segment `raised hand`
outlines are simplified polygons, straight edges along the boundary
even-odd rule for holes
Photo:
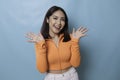
[[[41,33],[38,34],[38,35],[31,32],[30,32],[26,34],[26,38],[28,38],[28,42],[36,43],[40,41],[44,40],[44,39]]]
[[[72,34],[73,38],[79,39],[87,34],[84,34],[88,31],[87,28],[81,27],[80,27],[75,31],[74,27],[73,30]]]

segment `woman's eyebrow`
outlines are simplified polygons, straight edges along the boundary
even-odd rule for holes
[[[53,17],[57,17],[59,16],[53,15]],[[64,18],[66,17],[62,17],[60,18]]]

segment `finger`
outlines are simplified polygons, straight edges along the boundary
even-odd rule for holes
[[[86,31],[87,28],[81,27],[79,31],[82,32]]]
[[[31,37],[35,37],[36,35],[36,33],[35,35],[32,31],[30,34]]]
[[[30,40],[26,41],[32,43],[36,43],[36,41]]]
[[[76,33],[75,32],[75,28],[73,28],[72,34]]]
[[[25,37],[32,40],[33,38],[33,36],[27,35]]]
[[[87,34],[83,34],[83,36],[81,37],[88,36]]]
[[[27,35],[32,37],[36,35],[32,32],[29,32]]]
[[[31,36],[32,38],[31,33],[27,33],[26,36],[26,37],[31,38]]]
[[[30,39],[34,39],[37,35],[31,32],[27,34],[28,38]]]
[[[78,32],[79,30],[80,32],[83,27],[82,26],[78,28]]]
[[[85,30],[87,28],[82,27],[80,30],[81,32]]]
[[[80,32],[84,33],[88,31],[88,29],[86,28],[82,31]]]
[[[24,36],[29,39],[31,39],[31,36],[27,34]]]

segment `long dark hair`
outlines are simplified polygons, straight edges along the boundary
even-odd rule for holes
[[[60,7],[56,6],[53,6],[49,9],[48,10],[45,16],[41,29],[41,34],[43,35],[44,39],[48,39],[51,38],[51,37],[49,33],[49,24],[47,22],[47,18],[48,20],[50,16],[56,11],[60,10],[64,13],[65,17],[65,25],[63,29],[59,32],[59,35],[63,33],[64,35],[63,43],[64,42],[66,42],[70,40],[71,39],[68,31],[68,18],[66,12],[64,11],[65,10]]]

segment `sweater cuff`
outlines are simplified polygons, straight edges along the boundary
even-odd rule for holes
[[[41,49],[45,49],[46,47],[45,40],[43,40],[36,43],[37,48],[38,47]]]
[[[71,41],[78,43],[79,41],[79,39],[73,38],[72,37]]]
[[[71,40],[72,41],[78,43],[79,41],[79,39],[75,38],[73,38],[72,34],[70,34]]]

